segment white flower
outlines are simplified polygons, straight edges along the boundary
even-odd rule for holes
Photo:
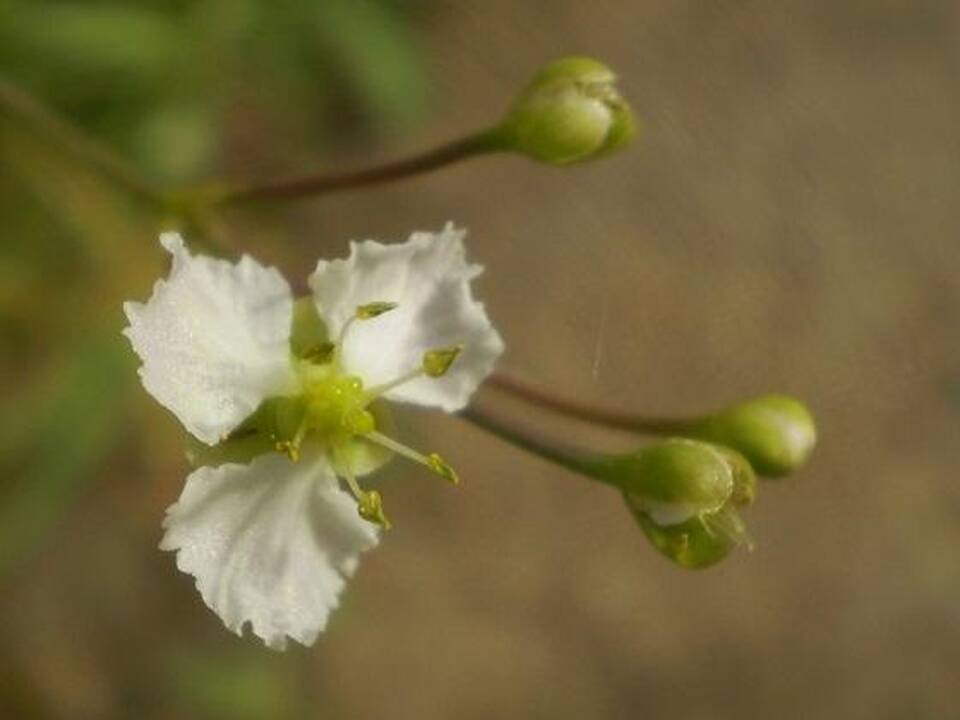
[[[482,307],[472,296],[470,282],[482,269],[465,261],[462,232],[448,225],[440,234],[416,233],[404,244],[352,243],[348,259],[319,263],[309,280],[313,298],[296,301],[281,274],[245,256],[237,263],[191,255],[178,234],[163,234],[161,242],[174,258],[169,278],[157,282],[149,302],[124,304],[130,326],[124,330],[143,363],[140,372],[145,388],[177,417],[198,441],[200,466],[190,474],[179,500],[168,509],[161,549],[176,551],[178,568],[194,576],[203,600],[239,635],[246,624],[272,648],[284,649],[288,637],[309,646],[324,628],[347,578],[354,572],[360,553],[377,545],[378,525],[387,526],[379,493],[361,489],[356,478],[377,468],[395,451],[454,481],[453,470],[436,454],[422,455],[382,433],[389,419],[382,400],[407,402],[455,411],[465,406],[474,390],[491,371],[504,346]],[[345,481],[350,494],[340,488],[338,476]]]

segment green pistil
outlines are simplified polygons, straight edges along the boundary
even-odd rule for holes
[[[316,443],[331,460],[335,473],[342,478],[356,500],[359,516],[385,529],[390,526],[383,509],[382,499],[378,491],[362,489],[355,475],[369,472],[385,462],[391,452],[421,464],[455,485],[459,480],[452,467],[436,453],[424,455],[388,437],[378,430],[378,418],[384,418],[371,404],[389,390],[421,377],[438,378],[446,374],[463,349],[461,345],[431,349],[424,354],[420,366],[389,382],[366,389],[360,377],[344,373],[340,357],[346,337],[356,323],[369,321],[395,310],[396,302],[377,301],[358,306],[341,328],[335,342],[331,341],[313,302],[303,298],[295,304],[292,328],[291,351],[299,383],[299,395],[269,400],[258,414],[263,421],[253,427],[253,431],[266,430],[276,449],[296,461],[300,458],[302,443]]]
[[[307,377],[304,384],[304,397],[307,410],[305,420],[308,428],[316,433],[323,439],[340,435],[350,435],[365,434],[375,429],[375,423],[372,415],[366,408],[369,399],[364,391],[362,382],[357,376],[341,375],[330,367],[323,378]]]

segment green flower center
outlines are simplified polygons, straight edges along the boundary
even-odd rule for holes
[[[333,363],[319,366],[305,362],[300,370],[303,402],[305,406],[303,420],[307,429],[316,433],[321,440],[335,440],[343,436],[367,435],[377,429],[374,414],[367,408],[373,398],[364,390],[363,382],[359,377],[340,373]]]
[[[360,517],[385,528],[389,527],[379,491],[362,489],[356,479],[379,468],[395,454],[420,464],[453,484],[459,481],[452,468],[436,453],[422,454],[381,432],[380,427],[390,427],[389,413],[377,399],[395,388],[419,378],[438,378],[444,376],[461,352],[461,345],[425,351],[419,367],[375,387],[365,387],[362,379],[345,371],[341,363],[341,353],[345,337],[354,323],[372,320],[394,309],[395,303],[375,302],[360,306],[342,328],[335,342],[331,342],[326,327],[309,297],[295,302],[290,344],[291,360],[298,383],[285,394],[267,399],[227,437],[213,448],[196,441],[187,451],[194,465],[218,465],[228,462],[248,462],[267,452],[281,452],[295,462],[299,461],[304,450],[312,446],[320,450],[337,476],[343,479],[355,499]]]

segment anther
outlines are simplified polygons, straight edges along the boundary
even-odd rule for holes
[[[337,339],[332,357],[332,360],[336,360],[338,353],[342,351],[344,341],[348,334],[348,332],[356,321],[366,321],[380,316],[395,309],[398,305],[397,303],[384,301],[374,301],[356,307],[353,315],[345,322],[341,328]]]
[[[425,455],[414,450],[388,437],[377,431],[373,431],[364,436],[371,441],[408,459],[424,466],[453,484],[459,484],[459,478],[451,466],[436,453]]]
[[[300,457],[299,447],[291,441],[278,441],[275,445],[276,451],[286,455],[293,462],[298,462]]]
[[[398,387],[411,381],[425,376],[433,378],[438,378],[445,375],[461,353],[464,346],[462,344],[443,348],[439,348],[426,351],[422,358],[420,367],[410,371],[394,379],[371,388],[367,392],[368,402]]]
[[[361,320],[366,320],[375,318],[393,310],[399,305],[394,302],[377,301],[361,305],[356,308],[355,315],[356,319]]]
[[[280,440],[276,441],[275,446],[276,451],[287,455],[292,462],[298,462],[300,458],[300,447],[309,429],[309,425],[306,416],[304,416],[293,438],[289,440]]]
[[[457,358],[463,349],[463,345],[456,345],[451,347],[434,349],[425,352],[423,356],[421,366],[424,373],[428,376],[434,378],[441,377],[446,374]]]
[[[358,515],[363,519],[379,526],[386,530],[390,529],[391,525],[384,512],[382,498],[379,492],[375,490],[364,491],[359,485],[349,463],[341,464],[339,469],[344,473],[344,478],[351,493],[357,502]]]
[[[378,491],[372,490],[370,491],[363,491],[358,499],[358,513],[360,517],[367,521],[377,525],[388,531],[392,526],[384,512],[381,495]]]
[[[431,453],[426,456],[428,462],[428,466],[436,473],[450,482],[455,485],[460,483],[459,477],[452,467],[437,453]]]

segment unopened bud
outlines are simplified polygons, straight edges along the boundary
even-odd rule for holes
[[[755,495],[756,481],[752,468],[745,458],[733,450],[703,442],[685,439],[671,439],[644,448],[634,453],[608,457],[594,461],[588,469],[592,475],[619,488],[627,505],[652,544],[666,557],[686,568],[702,568],[719,562],[736,546],[751,543],[736,508],[751,504]]]
[[[709,444],[685,439],[670,439],[647,447],[633,453],[607,457],[596,465],[596,474],[608,482],[620,488],[631,507],[642,512],[659,525],[675,525],[706,513],[718,512],[734,493],[734,473],[730,463],[722,453]]]
[[[694,426],[692,433],[695,437],[728,446],[744,455],[761,476],[780,477],[797,470],[810,456],[816,441],[816,431],[814,419],[805,405],[792,397],[781,395],[767,395],[740,403],[705,418]]]
[[[635,122],[631,109],[615,87],[616,76],[607,66],[593,59],[582,57],[570,57],[555,61],[543,68],[517,99],[498,131],[503,146],[548,164],[561,165],[585,161],[611,153],[626,145],[635,135]]]

